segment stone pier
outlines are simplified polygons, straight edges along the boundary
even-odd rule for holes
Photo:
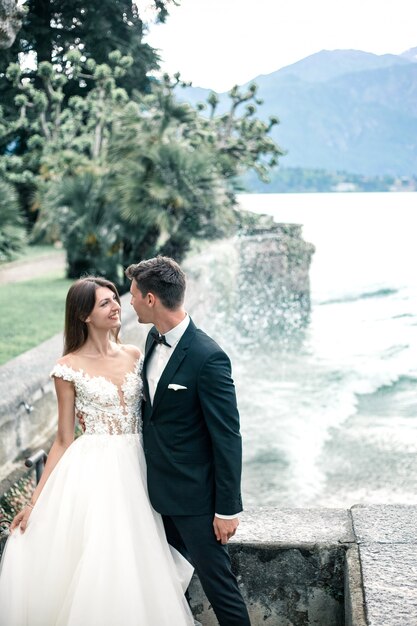
[[[253,626],[417,626],[417,507],[402,505],[353,506],[350,510],[260,508],[243,513],[236,538],[231,540],[230,551],[241,589],[247,603]],[[196,618],[205,626],[217,626],[217,621],[202,592],[198,579],[194,576],[191,587],[191,599]]]
[[[237,299],[238,325],[240,332],[250,336],[256,330],[257,335],[262,328],[268,336],[286,336],[304,326],[308,320],[310,311],[310,289],[309,272],[314,246],[302,239],[302,226],[297,224],[274,224],[265,231],[259,228],[239,237],[238,248]]]

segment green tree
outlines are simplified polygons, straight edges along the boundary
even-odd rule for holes
[[[131,103],[121,123],[116,124],[109,146],[109,152],[112,186],[119,202],[122,216],[135,230],[135,238],[126,244],[126,262],[154,254],[169,254],[179,259],[185,254],[193,237],[211,237],[224,234],[233,222],[227,194],[227,186],[215,163],[216,156],[211,147],[202,145],[197,149],[191,141],[193,135],[187,129],[196,127],[198,115],[189,105],[176,102],[173,91],[179,77],[172,85],[167,77],[163,83],[154,83],[151,93]]]
[[[129,92],[130,88],[143,89],[147,84],[146,73],[158,66],[158,55],[143,39],[146,29],[146,25],[139,14],[138,5],[130,0],[90,0],[84,3],[77,0],[27,0],[24,6],[26,10],[22,27],[13,45],[2,53],[0,60],[0,77],[4,74],[10,62],[18,62],[20,54],[29,55],[36,68],[43,60],[58,65],[65,74],[65,58],[70,49],[79,49],[87,58],[94,58],[97,63],[105,63],[111,50],[118,49],[122,55],[132,55],[134,61],[125,85]],[[155,19],[161,21],[166,19],[170,5],[178,3],[174,0],[154,0],[148,3],[154,8]],[[7,85],[2,85],[0,91],[1,100],[4,105]],[[76,83],[71,83],[71,89],[76,90]],[[13,97],[7,100],[13,107]],[[26,75],[31,75],[32,71],[28,69]]]
[[[21,92],[16,99],[20,109],[17,119],[12,123],[4,124],[6,131],[13,133],[17,125],[29,133],[28,149],[22,156],[4,155],[0,160],[7,177],[20,179],[25,175],[34,179],[37,188],[36,203],[42,208],[33,235],[38,239],[50,236],[61,237],[67,252],[68,277],[77,277],[82,273],[94,271],[105,274],[119,284],[122,276],[122,224],[118,212],[110,200],[108,183],[107,146],[116,114],[121,116],[129,100],[125,90],[117,87],[116,79],[123,76],[132,63],[131,57],[123,57],[118,50],[110,54],[109,64],[98,64],[91,59],[83,61],[80,51],[72,50],[64,60],[71,69],[70,79],[55,70],[52,64],[44,62],[39,65],[37,76],[40,89],[25,81],[17,64],[11,64],[7,74]],[[69,80],[89,79],[94,86],[84,97],[72,96],[65,106],[64,90]]]
[[[119,284],[123,266],[139,258],[160,253],[169,254],[181,260],[193,238],[217,237],[231,233],[236,226],[235,197],[238,175],[242,169],[253,168],[263,175],[281,152],[267,135],[275,121],[265,124],[255,118],[256,87],[242,94],[236,88],[231,95],[232,105],[229,115],[203,117],[199,111],[176,100],[175,91],[181,83],[179,76],[153,81],[150,93],[136,93],[131,96],[116,83],[128,72],[133,60],[117,51],[111,53],[106,64],[87,59],[77,50],[70,50],[64,59],[68,71],[65,75],[47,61],[40,64],[34,81],[27,81],[16,63],[11,65],[6,73],[19,92],[15,103],[19,110],[16,119],[9,121],[3,118],[3,135],[13,137],[18,129],[27,134],[27,149],[22,155],[6,154],[0,158],[0,167],[11,182],[27,177],[38,189],[35,204],[42,208],[35,231],[39,237],[46,232],[59,233],[67,250],[70,278],[84,271],[101,271]],[[65,90],[70,81],[89,80],[91,87],[85,97],[73,96],[66,101]],[[239,116],[238,107],[242,105],[248,106]]]
[[[43,227],[56,228],[67,252],[67,272],[69,277],[76,278],[83,274],[90,273],[103,275],[113,280],[119,286],[123,286],[123,224],[120,219],[116,205],[109,201],[106,177],[91,172],[87,172],[74,176],[67,176],[49,185],[43,199]]]
[[[14,143],[16,136],[25,137],[25,149],[6,150],[0,158],[0,172],[6,180],[19,188],[22,202],[27,202],[31,214],[39,208],[39,196],[43,183],[59,175],[80,171],[94,162],[94,168],[99,165],[112,117],[111,112],[112,107],[128,100],[126,91],[116,86],[116,80],[123,77],[132,64],[132,59],[116,51],[110,55],[110,65],[96,63],[91,59],[82,63],[82,54],[72,49],[64,59],[70,74],[70,78],[56,70],[53,65],[47,62],[40,63],[34,80],[29,82],[17,63],[11,64],[6,73],[17,93],[15,97],[16,117],[8,120],[0,107],[0,139],[5,145]],[[69,83],[87,79],[96,87],[83,97],[73,96],[65,103],[65,88]]]
[[[202,111],[208,107],[209,115],[209,120],[204,123],[205,118],[201,118],[201,124],[205,132],[203,136],[204,141],[210,140],[221,157],[219,165],[224,176],[233,182],[234,189],[240,186],[236,179],[242,172],[253,169],[262,180],[268,180],[269,171],[278,164],[278,157],[283,156],[284,152],[275,143],[270,136],[271,129],[280,121],[275,117],[271,117],[267,124],[256,117],[257,107],[264,102],[257,97],[258,86],[253,83],[244,91],[237,86],[233,87],[228,94],[230,101],[230,107],[227,113],[220,115],[216,114],[218,102],[217,96],[213,91],[209,96],[206,104],[199,105],[198,109]]]
[[[0,180],[0,262],[12,260],[14,255],[22,249],[26,239],[25,229],[22,217],[20,216],[17,195],[12,186]]]
[[[137,4],[131,0],[90,0],[86,3],[75,0],[27,0],[24,5],[25,13],[22,26],[13,45],[0,53],[0,101],[2,105],[4,119],[11,121],[16,120],[17,111],[21,110],[20,99],[16,105],[16,96],[20,95],[19,88],[14,81],[5,80],[7,69],[11,63],[19,65],[22,78],[38,89],[43,86],[38,71],[44,61],[52,63],[58,73],[71,79],[71,64],[66,61],[71,50],[80,50],[86,59],[94,59],[97,65],[106,63],[110,52],[115,49],[119,50],[122,56],[130,55],[134,61],[119,80],[119,85],[124,87],[130,94],[134,88],[145,92],[149,87],[148,73],[158,67],[158,54],[144,40],[146,25],[140,15]],[[19,180],[14,180],[19,196],[19,201],[28,223],[33,224],[37,217],[37,203],[32,201],[37,187],[27,172],[36,173],[36,166],[30,154],[25,157],[26,166]],[[5,136],[0,131],[0,154],[12,154],[20,158],[33,151],[29,144],[31,137],[29,129],[20,124]],[[73,95],[85,95],[95,84],[88,77],[78,80],[66,81],[63,91],[64,99],[62,105]],[[148,6],[153,7],[155,19],[161,21],[166,19],[170,5],[177,4],[176,0],[149,0]]]
[[[269,137],[270,129],[278,122],[275,118],[266,124],[256,118],[257,89],[254,84],[244,93],[236,87],[230,93],[231,105],[229,113],[221,116],[215,116],[216,101],[210,96],[208,106],[212,108],[209,118],[200,115],[201,107],[195,110],[188,105],[177,101],[175,94],[181,83],[177,74],[172,81],[167,75],[162,81],[154,84],[151,94],[142,97],[140,105],[129,108],[129,115],[123,118],[123,124],[116,127],[110,143],[110,156],[114,187],[117,193],[123,217],[136,226],[144,239],[136,241],[135,257],[140,258],[151,253],[170,254],[180,259],[187,251],[193,238],[210,238],[228,235],[237,227],[238,215],[235,210],[235,193],[239,188],[239,174],[248,169],[253,169],[265,179],[269,169],[275,165],[282,151]]]

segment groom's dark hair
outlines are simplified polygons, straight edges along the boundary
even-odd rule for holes
[[[186,279],[185,274],[178,264],[174,259],[163,256],[158,256],[148,260],[144,260],[137,264],[130,265],[125,271],[126,276],[131,280],[135,280],[138,288],[144,297],[148,293],[152,293],[157,296],[165,307],[171,310],[176,310],[183,304],[184,300],[186,284]]]

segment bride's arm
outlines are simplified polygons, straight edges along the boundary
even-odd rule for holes
[[[20,525],[21,532],[25,531],[30,514],[49,476],[64,453],[74,440],[75,400],[74,386],[71,382],[58,378],[54,378],[58,402],[58,428],[55,440],[50,450],[46,464],[40,480],[33,494],[29,503],[16,515],[11,524],[10,532]]]

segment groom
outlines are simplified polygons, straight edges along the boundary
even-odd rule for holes
[[[151,323],[155,325],[147,337],[143,370],[144,392],[143,415],[143,432],[150,500],[154,508],[162,514],[168,541],[191,561],[200,579],[203,588],[221,626],[250,626],[249,617],[230,564],[226,543],[235,534],[242,505],[240,490],[241,464],[241,438],[239,430],[239,418],[229,358],[212,339],[196,327],[184,309],[185,274],[173,259],[159,256],[127,267],[126,274],[131,281],[131,302],[140,323]]]

